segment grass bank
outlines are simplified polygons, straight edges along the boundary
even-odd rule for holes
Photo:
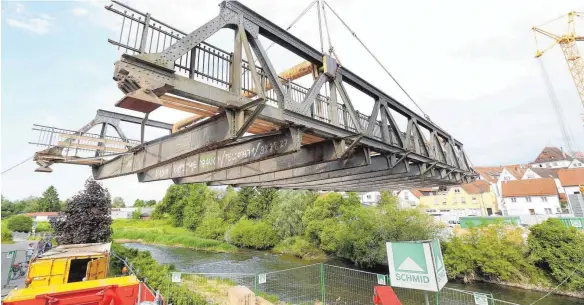
[[[233,252],[238,251],[236,247],[227,243],[215,240],[199,238],[193,232],[181,227],[174,227],[165,220],[127,220],[115,220],[112,225],[114,233],[112,238],[118,242],[136,242],[159,245],[189,248],[196,250],[200,250],[220,252]]]

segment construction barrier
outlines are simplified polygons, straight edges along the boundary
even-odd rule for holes
[[[164,294],[169,303],[180,305],[185,304],[204,304],[203,299],[213,304],[228,304],[228,292],[231,287],[244,286],[248,288],[258,296],[273,304],[322,305],[326,304],[339,305],[369,305],[373,303],[374,287],[381,285],[389,285],[389,277],[385,274],[381,274],[324,264],[315,264],[283,270],[256,274],[226,273],[188,273],[174,272],[169,275],[171,279],[169,287]],[[403,305],[517,305],[512,303],[495,299],[489,294],[475,292],[444,287],[439,293],[427,292],[420,290],[392,287]],[[196,299],[177,292],[182,289],[188,289],[204,297]]]
[[[2,268],[1,277],[1,283],[2,287],[10,287],[10,283],[18,279],[13,273],[13,265],[17,264],[22,263],[24,269],[26,257],[26,250],[14,250],[16,251],[1,252],[1,264]],[[24,280],[24,276],[17,275],[23,280]]]

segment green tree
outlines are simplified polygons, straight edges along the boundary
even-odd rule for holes
[[[189,184],[189,191],[186,204],[184,208],[183,226],[191,230],[195,230],[201,222],[204,217],[206,204],[207,205],[214,200],[214,196],[209,189],[205,184]]]
[[[530,228],[531,233],[528,238],[529,257],[536,265],[547,273],[553,280],[557,284],[570,277],[563,286],[574,291],[584,291],[584,235],[573,227],[566,227],[560,220],[551,218],[540,224],[535,225]]]
[[[267,215],[270,211],[271,207],[274,202],[276,198],[277,190],[270,188],[261,188],[255,191],[258,193],[249,201],[246,212],[247,216],[252,219],[258,219],[262,218]]]
[[[145,203],[144,200],[138,199],[136,199],[134,203],[133,207],[137,208],[140,207],[145,207]]]
[[[87,243],[106,242],[111,240],[112,231],[110,227],[112,222],[111,215],[111,198],[108,191],[97,182],[90,178],[85,182],[85,189],[68,200],[66,208],[61,217],[57,218],[51,219],[51,224],[54,230],[59,244],[72,244]]]
[[[1,198],[1,218],[4,219],[14,215],[14,203],[7,199],[2,195]]]
[[[250,204],[253,204],[257,196],[257,192],[255,188],[251,187],[242,187],[237,192],[239,200],[240,200],[244,207],[243,211],[242,211],[244,215],[247,215],[247,210]]]
[[[304,225],[302,221],[302,218],[307,207],[313,204],[316,197],[313,193],[305,191],[283,190],[278,192],[278,198],[272,209],[270,217],[278,236],[283,239],[304,234]]]
[[[33,222],[32,218],[25,215],[16,215],[11,217],[6,221],[8,222],[7,226],[11,231],[20,232],[27,232],[25,233],[31,232],[32,228]]]
[[[344,198],[340,193],[329,193],[320,196],[314,201],[313,205],[307,208],[303,216],[302,221],[305,228],[306,237],[320,247],[322,242],[322,234],[326,227],[329,232],[336,229],[330,226],[335,226],[339,223],[336,220],[340,217],[342,211],[349,211],[353,208],[359,207],[360,203],[354,194],[349,196],[348,198]],[[334,242],[327,235],[327,242]]]
[[[156,205],[157,204],[156,200],[148,200],[144,202],[144,206],[147,207],[152,207]]]
[[[50,186],[42,195],[38,200],[37,205],[37,211],[42,212],[58,212],[61,210],[60,201],[56,190],[54,186]]]
[[[223,218],[226,223],[230,224],[234,223],[240,219],[244,214],[246,206],[242,199],[240,197],[238,193],[230,186],[228,186],[223,196],[219,201],[220,206],[224,212],[223,214]]]
[[[13,215],[30,212],[36,212],[38,207],[37,200],[38,202],[38,198],[32,196],[22,200],[14,201],[7,200],[6,198],[2,197],[1,210],[3,220],[4,219],[9,217]]]
[[[169,217],[172,225],[177,227],[183,225],[183,213],[185,206],[187,202],[187,198],[189,191],[189,185],[185,184],[184,185],[172,184],[168,189],[161,203],[157,205],[153,214],[153,218],[158,219],[163,218],[166,213]]]
[[[126,208],[125,203],[123,198],[118,196],[119,197],[114,197],[112,203],[112,208]]]

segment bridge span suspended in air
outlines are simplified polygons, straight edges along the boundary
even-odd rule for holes
[[[89,124],[76,131],[37,125],[33,129],[39,131],[39,140],[35,144],[47,147],[33,156],[41,172],[52,172],[51,165],[57,163],[90,165],[96,180],[135,174],[143,182],[172,179],[176,183],[207,183],[211,185],[251,186],[338,191],[376,191],[469,183],[476,177],[461,143],[424,116],[419,115],[340,64],[332,49],[327,53],[317,50],[237,1],[221,2],[219,15],[188,34],[135,9],[115,1],[105,8],[122,19],[119,39],[108,41],[125,52],[115,64],[114,79],[125,96],[114,105],[144,114],[137,117],[99,109]],[[264,38],[299,57],[302,62],[278,75],[259,37]],[[149,114],[161,106],[190,113],[191,117],[171,124],[148,119]],[[231,52],[209,44],[206,39],[225,27],[234,31]],[[358,112],[353,103],[362,101],[349,94],[348,85],[370,98],[373,107],[369,115]],[[120,122],[140,124],[141,136],[139,140],[128,139],[121,128]],[[168,131],[167,135],[148,141],[144,141],[146,126]],[[312,84],[306,88],[294,80],[310,78]],[[107,136],[108,125],[118,133],[117,137]],[[102,126],[99,134],[88,133],[94,126]],[[92,155],[82,157],[81,151]]]

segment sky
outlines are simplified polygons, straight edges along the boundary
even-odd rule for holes
[[[461,0],[433,1],[373,1],[329,0],[331,6],[396,78],[433,121],[463,143],[465,151],[475,166],[526,163],[532,161],[545,146],[564,146],[538,60],[534,59],[536,49],[531,28],[573,10],[583,11],[580,1],[530,1],[530,6],[516,1],[497,0],[479,3]],[[31,125],[38,124],[74,130],[79,129],[93,118],[97,108],[141,116],[141,114],[114,107],[115,102],[123,96],[112,79],[113,64],[122,53],[106,40],[118,38],[121,19],[103,8],[109,2],[91,1],[2,1],[1,29],[1,167],[3,172],[43,148],[28,144],[39,139]],[[62,199],[69,198],[83,188],[84,181],[91,175],[90,167],[69,165],[53,165],[53,174],[35,173],[36,163],[28,161],[1,176],[1,194],[12,200],[39,195],[52,184],[56,187]],[[342,64],[418,113],[415,107],[335,17],[327,10],[331,42]],[[218,1],[176,1],[124,0],[131,6],[186,32],[192,31],[219,14]],[[560,49],[556,46],[541,58],[563,110],[576,149],[584,150],[584,128],[578,115],[584,112]],[[136,175],[102,181],[113,196],[122,196],[128,204],[137,199],[161,200],[170,181],[138,183]],[[285,1],[241,0],[246,5],[285,29],[310,4],[310,0]],[[289,31],[316,48],[320,49],[316,11],[314,7]],[[267,52],[278,72],[300,62],[298,58],[276,45]],[[158,109],[149,118],[172,123],[189,115],[168,109]],[[372,109],[373,101],[349,89],[356,109],[367,114]],[[233,33],[225,29],[208,40],[225,49],[231,46]],[[139,139],[138,126],[122,125],[128,138]],[[160,131],[148,129],[146,140],[163,135]],[[551,24],[550,29],[561,33],[560,24]],[[550,41],[540,38],[540,44],[547,45]],[[328,45],[325,35],[325,50]]]

